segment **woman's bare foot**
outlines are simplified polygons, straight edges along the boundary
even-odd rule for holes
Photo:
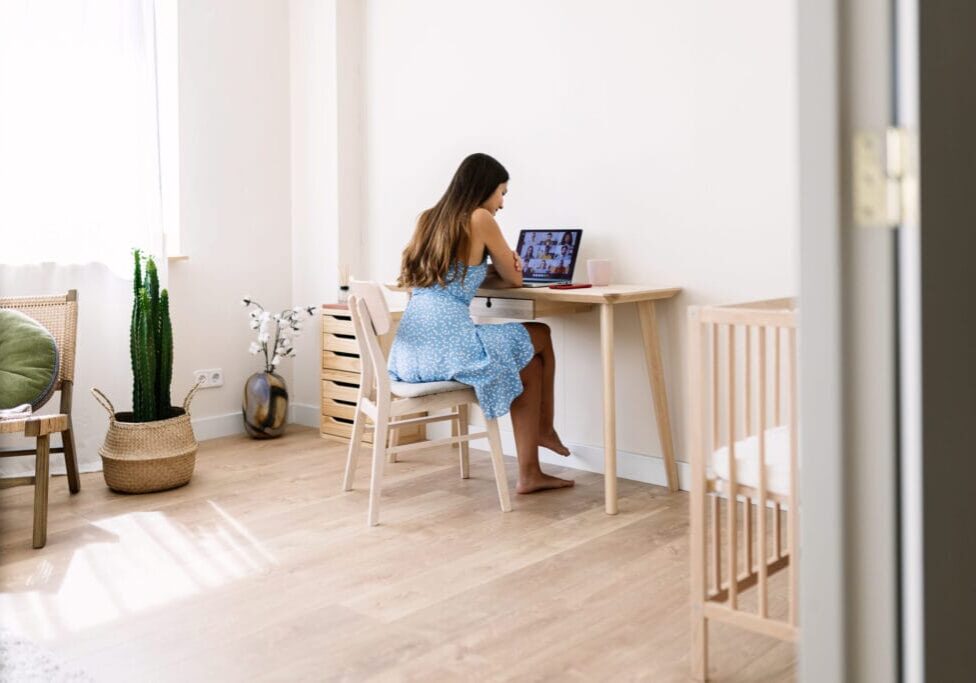
[[[547,435],[540,435],[539,442],[539,446],[544,447],[562,456],[566,456],[570,455],[570,450],[561,441],[557,433],[554,430]]]
[[[546,490],[571,487],[576,483],[572,480],[564,479],[549,475],[540,472],[539,474],[519,479],[516,488],[517,493],[522,494],[527,494],[539,491]]]

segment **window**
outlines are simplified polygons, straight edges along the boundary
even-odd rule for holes
[[[101,262],[122,275],[131,270],[131,249],[138,246],[159,254],[162,246],[160,166],[153,0],[68,0],[56,3],[28,2],[0,2],[0,259],[2,263],[76,263]]]

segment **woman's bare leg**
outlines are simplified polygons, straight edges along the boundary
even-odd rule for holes
[[[516,489],[518,493],[524,494],[541,490],[573,486],[575,482],[544,474],[541,470],[538,452],[541,399],[543,386],[542,360],[537,354],[520,373],[524,391],[512,403],[511,410],[519,467],[519,477]]]
[[[555,359],[549,327],[542,323],[531,322],[524,324],[528,331],[538,358],[542,360],[542,392],[540,408],[539,445],[547,448],[563,456],[568,456],[571,452],[561,441],[554,428],[554,393]]]

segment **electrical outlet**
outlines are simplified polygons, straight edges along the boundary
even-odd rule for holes
[[[193,382],[199,384],[200,388],[214,388],[223,386],[223,374],[221,368],[213,368],[209,369],[197,370],[193,372]]]

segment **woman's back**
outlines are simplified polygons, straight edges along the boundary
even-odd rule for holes
[[[458,260],[448,273],[445,284],[415,288],[401,320],[390,354],[388,368],[391,379],[412,383],[453,380],[473,386],[485,415],[492,418],[506,414],[512,401],[523,391],[519,373],[535,353],[530,337],[524,327],[517,323],[478,325],[472,321],[469,310],[470,303],[487,272],[487,261],[483,260],[478,265],[468,266],[462,280],[463,267]]]
[[[421,296],[446,296],[457,300],[463,303],[465,307],[469,306],[478,288],[484,280],[487,272],[487,260],[483,258],[480,264],[465,267],[459,258],[445,276],[445,285],[436,284],[426,287],[417,287],[412,290],[412,297]]]

